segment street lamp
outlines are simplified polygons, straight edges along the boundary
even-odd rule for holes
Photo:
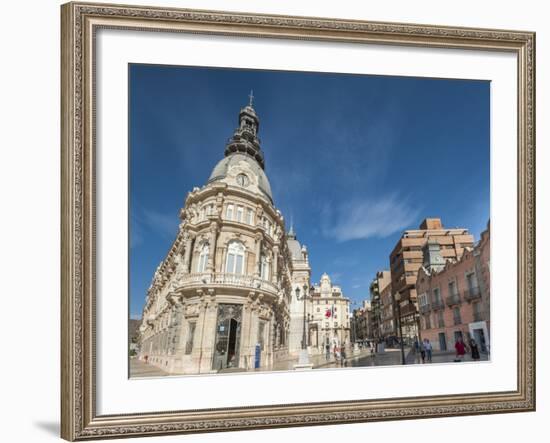
[[[406,364],[405,360],[404,347],[402,331],[401,316],[400,302],[401,300],[401,295],[398,291],[394,296],[395,303],[397,307],[397,313],[399,329],[400,341],[401,355],[402,365]]]
[[[307,346],[311,346],[311,342],[312,342],[311,338],[311,334],[312,330],[311,327],[311,323],[313,320],[313,315],[309,313],[307,313],[307,326],[306,330],[307,330],[306,344]]]
[[[304,284],[302,289],[303,293],[302,298],[304,303],[303,308],[303,324],[302,347],[301,345],[302,350],[300,354],[298,366],[310,366],[309,361],[309,357],[307,349],[306,328],[306,304],[308,296],[308,288],[310,293],[313,291],[313,287],[309,288],[307,284]],[[300,300],[300,288],[296,287],[295,291],[297,299]]]

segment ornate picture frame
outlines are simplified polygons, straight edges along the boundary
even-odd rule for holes
[[[61,332],[61,436],[69,441],[103,438],[208,432],[435,417],[531,411],[535,410],[535,34],[531,32],[447,27],[443,26],[370,22],[335,19],[296,17],[86,3],[74,2],[61,6],[62,35],[61,46],[62,103],[61,250],[62,275]],[[518,121],[517,154],[518,211],[517,326],[517,389],[511,391],[467,394],[291,404],[262,406],[134,413],[130,411],[117,415],[97,415],[95,354],[96,338],[96,183],[95,72],[95,38],[98,28],[134,31],[192,33],[210,35],[391,45],[411,47],[482,50],[512,53],[517,56],[517,109]]]

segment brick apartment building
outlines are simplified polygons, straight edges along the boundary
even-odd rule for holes
[[[399,309],[394,309],[394,324],[397,323],[397,312],[400,312],[403,337],[408,341],[412,341],[418,334],[419,315],[418,310],[416,285],[418,273],[423,263],[423,248],[429,240],[434,240],[439,246],[440,254],[443,260],[456,260],[461,257],[466,248],[472,248],[474,244],[474,239],[467,229],[459,228],[444,228],[440,218],[426,218],[421,224],[419,229],[405,231],[398,241],[390,255],[391,289],[393,300],[399,299]]]
[[[428,241],[423,247],[424,257],[423,264],[419,272],[416,287],[420,317],[421,336],[430,340],[434,350],[454,350],[454,344],[460,336],[465,342],[474,338],[482,352],[488,352],[490,341],[490,224],[482,234],[480,241],[473,247],[467,246],[458,259],[450,259],[443,256],[444,250],[435,238]]]

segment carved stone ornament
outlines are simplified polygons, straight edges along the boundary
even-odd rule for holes
[[[324,18],[293,17],[149,7],[82,3],[69,3],[61,6],[62,136],[62,230],[61,277],[62,295],[61,434],[64,439],[75,440],[252,429],[450,416],[528,411],[535,410],[535,66],[535,34],[531,32],[425,25],[371,22]],[[131,410],[111,415],[99,415],[96,406],[99,387],[96,383],[96,324],[98,320],[95,316],[97,236],[96,229],[96,181],[102,178],[92,166],[97,151],[95,117],[97,109],[96,34],[99,29],[113,29],[120,32],[207,34],[220,38],[276,38],[280,41],[320,41],[332,43],[378,44],[438,50],[471,49],[514,54],[517,76],[516,106],[518,131],[517,148],[518,229],[517,236],[518,268],[517,283],[517,310],[517,338],[508,351],[517,355],[517,388],[501,392],[478,392],[449,395],[400,398],[347,400],[311,403],[309,399],[293,404],[216,408],[150,411],[138,414]],[[198,315],[201,305],[195,304],[185,308],[187,315]],[[196,212],[194,208],[185,218],[196,221]],[[288,316],[285,312],[278,321],[287,322]]]
[[[186,317],[190,317],[199,316],[201,307],[200,303],[193,303],[195,304],[190,304],[186,305],[185,310],[185,315]]]
[[[267,320],[271,318],[273,314],[272,310],[268,305],[264,304],[262,304],[259,308],[258,316],[261,318],[266,319],[268,319]]]

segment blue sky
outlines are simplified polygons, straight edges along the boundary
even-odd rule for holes
[[[215,164],[222,158],[226,142],[237,125],[239,109],[247,103],[250,90],[254,90],[254,106],[260,118],[260,137],[275,204],[283,213],[288,223],[293,219],[299,241],[309,248],[313,281],[318,281],[323,272],[327,272],[348,297],[358,302],[369,297],[368,287],[377,270],[389,269],[389,254],[404,229],[416,228],[425,217],[441,217],[445,227],[466,227],[478,239],[489,218],[489,150],[490,82],[482,81],[331,74],[144,65],[130,65],[130,315],[139,318],[154,270],[165,256],[177,232],[178,212],[191,188],[205,184]]]

